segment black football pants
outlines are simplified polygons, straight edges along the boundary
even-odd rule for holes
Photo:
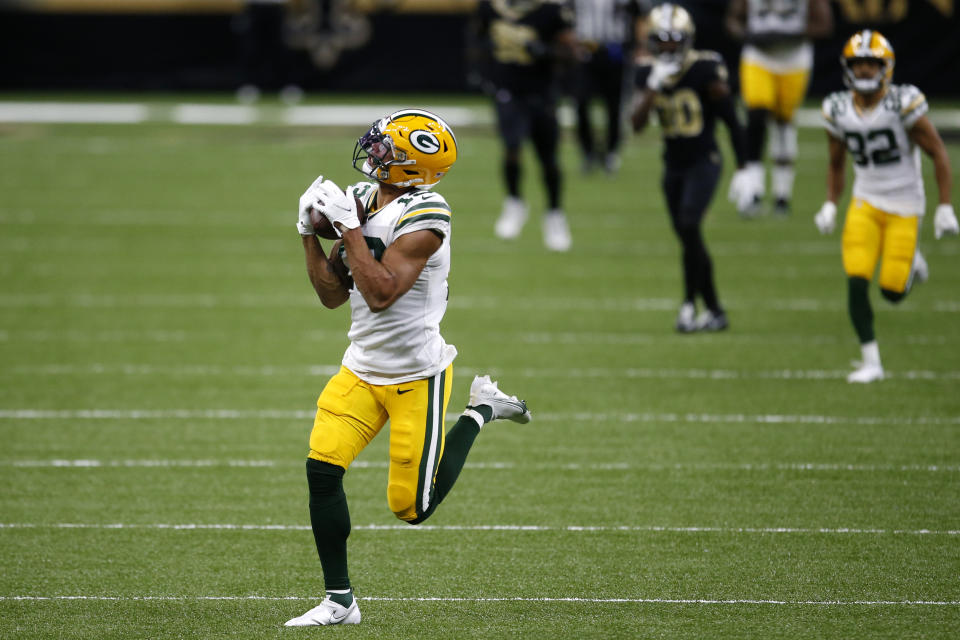
[[[693,302],[699,294],[708,310],[720,311],[713,279],[712,262],[703,239],[701,225],[716,188],[721,172],[721,165],[713,153],[692,165],[685,167],[666,167],[662,184],[673,228],[681,243],[685,293],[685,300]]]

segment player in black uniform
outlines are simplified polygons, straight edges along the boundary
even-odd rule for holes
[[[722,118],[729,130],[739,170],[731,186],[731,195],[738,199],[752,197],[743,168],[745,159],[742,127],[737,117],[723,61],[716,52],[693,50],[694,25],[688,12],[679,6],[667,3],[652,9],[649,25],[649,48],[655,59],[639,65],[636,84],[644,89],[632,117],[633,129],[638,132],[646,126],[651,110],[656,109],[665,142],[664,159],[665,167],[662,184],[673,227],[681,243],[685,293],[677,318],[676,329],[681,332],[724,330],[728,325],[727,317],[719,302],[714,284],[711,260],[702,237],[701,224],[721,174],[721,158],[714,134],[716,117]],[[699,295],[706,308],[700,315],[696,316],[696,299]]]
[[[521,145],[529,137],[540,162],[547,193],[548,209],[543,219],[544,243],[549,250],[568,251],[571,245],[570,231],[561,204],[561,172],[557,157],[559,134],[556,113],[557,83],[555,69],[558,62],[573,62],[576,42],[573,30],[573,12],[563,0],[480,0],[476,12],[475,33],[484,63],[487,90],[494,95],[499,132],[505,147],[503,169],[507,192],[501,215],[495,226],[496,235],[504,239],[514,239],[520,234],[527,218],[527,208],[520,195],[521,169]]]

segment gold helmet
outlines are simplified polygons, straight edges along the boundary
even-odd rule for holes
[[[853,35],[846,43],[842,51],[841,60],[844,82],[847,87],[859,93],[875,93],[891,82],[895,61],[894,51],[888,40],[876,30],[865,29]],[[880,69],[877,74],[870,78],[857,78],[853,72],[853,63],[859,60],[874,60],[880,63]]]
[[[649,47],[652,54],[659,58],[667,57],[681,62],[693,45],[695,30],[694,22],[687,10],[677,4],[665,3],[654,8],[650,13],[648,22],[649,28]],[[663,51],[662,43],[677,42],[676,50],[672,52]]]
[[[457,145],[455,136],[450,128],[440,117],[425,110],[405,109],[391,114],[373,123],[368,132],[357,141],[353,156],[353,166],[366,175],[378,181],[398,187],[414,187],[429,188],[435,185],[447,172],[457,159]]]

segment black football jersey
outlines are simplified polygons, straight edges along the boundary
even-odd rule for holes
[[[667,82],[655,100],[654,107],[657,113],[665,143],[664,158],[668,165],[689,165],[717,151],[715,132],[716,110],[709,96],[708,87],[718,80],[727,81],[727,70],[720,55],[711,51],[692,51],[679,77],[673,83]],[[644,89],[652,66],[652,62],[639,65],[636,78],[637,86]]]
[[[569,5],[562,0],[481,0],[476,10],[481,33],[488,41],[489,65],[488,75],[498,88],[505,88],[515,93],[537,93],[549,90],[555,81],[554,60],[549,51],[558,34],[573,27],[574,15]]]

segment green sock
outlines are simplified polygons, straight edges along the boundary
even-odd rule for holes
[[[487,405],[470,406],[468,405],[466,409],[474,411],[481,415],[485,423],[491,422],[493,419],[493,408]]]
[[[872,309],[870,305],[868,293],[869,280],[858,277],[849,277],[848,282],[848,306],[850,317],[861,344],[871,342],[875,340]]]
[[[311,459],[307,459],[307,473],[310,496],[309,508],[313,533],[324,576],[325,589],[338,591],[351,590],[347,565],[347,539],[350,533],[351,525],[347,502],[342,485],[342,478],[345,471],[342,467]]]
[[[327,596],[334,602],[345,607],[349,607],[355,599],[351,590],[342,591],[344,590],[327,590]]]

